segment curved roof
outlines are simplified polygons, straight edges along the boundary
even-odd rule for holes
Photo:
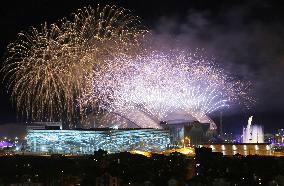
[[[213,120],[203,113],[195,112],[191,113],[181,109],[170,112],[164,117],[160,120],[146,112],[137,108],[130,109],[125,110],[121,109],[114,112],[108,112],[99,118],[93,119],[97,121],[91,122],[91,127],[97,127],[101,128],[105,127],[116,128],[161,128],[160,122],[165,121],[169,124],[174,124],[190,122],[195,122],[206,123],[210,124],[210,129],[216,129],[216,125]]]
[[[185,111],[181,109],[179,110],[177,110],[173,112],[168,113],[163,119],[162,117],[162,120],[167,122],[169,124],[174,124],[178,123],[191,122],[198,121],[195,117]]]

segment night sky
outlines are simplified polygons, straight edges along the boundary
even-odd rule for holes
[[[201,0],[180,0],[176,1],[150,0],[91,1],[77,0],[40,0],[32,0],[22,1],[10,0],[5,3],[1,2],[0,11],[0,23],[1,27],[0,38],[0,47],[1,65],[3,61],[7,44],[14,41],[17,33],[23,30],[28,30],[29,26],[39,27],[43,22],[52,23],[64,17],[68,17],[78,9],[88,5],[95,6],[99,4],[114,4],[131,10],[132,14],[140,17],[142,24],[152,31],[157,41],[164,45],[177,46],[193,49],[201,49],[209,56],[213,56],[218,64],[236,77],[250,81],[253,89],[252,95],[256,98],[256,102],[249,110],[238,107],[233,107],[224,111],[224,131],[240,133],[241,128],[246,122],[249,115],[254,115],[256,123],[263,125],[265,132],[271,132],[278,128],[283,127],[284,105],[284,72],[284,6],[277,0],[270,1],[226,0],[211,1]],[[6,91],[5,86],[1,83],[0,88],[0,124],[22,122],[17,117],[9,96]],[[215,122],[219,123],[218,112],[212,115]]]

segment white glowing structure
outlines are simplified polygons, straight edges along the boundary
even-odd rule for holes
[[[252,125],[252,120],[253,116],[250,116],[248,120],[248,123],[247,128],[243,128],[243,143],[264,143],[264,137],[263,130],[262,126],[258,125]]]

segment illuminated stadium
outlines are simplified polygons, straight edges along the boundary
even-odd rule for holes
[[[112,153],[136,150],[150,152],[162,152],[174,147],[181,147],[200,144],[206,133],[210,128],[210,123],[200,123],[197,119],[190,115],[183,112],[179,112],[168,114],[164,121],[159,123],[141,111],[137,114],[134,115],[138,117],[127,118],[117,114],[111,113],[105,114],[98,122],[97,117],[89,117],[88,122],[95,128],[89,129],[60,130],[61,126],[55,126],[59,124],[53,122],[47,123],[36,123],[40,125],[28,127],[27,134],[27,147],[28,152],[37,153],[47,153],[52,154],[56,153],[61,154],[91,154],[95,151],[102,149]],[[142,120],[145,121],[154,123],[157,128],[141,128],[136,123]],[[127,126],[132,128],[124,128]]]
[[[93,154],[97,150],[102,149],[107,151],[111,153],[135,150],[158,152],[165,151],[170,143],[170,138],[168,130],[154,129],[109,129],[105,128],[103,129],[75,130],[35,130],[29,129],[27,132],[27,143],[28,151],[34,153],[43,153],[74,154]]]
[[[208,117],[204,119],[206,123],[202,123],[193,116],[182,110],[168,113],[163,119],[163,121],[160,121],[150,115],[150,114],[138,109],[134,109],[130,112],[126,113],[119,113],[109,112],[99,115],[95,113],[93,115],[89,115],[85,125],[91,126],[93,128],[89,129],[60,130],[61,126],[56,126],[58,123],[51,122],[47,124],[38,122],[39,126],[33,126],[27,129],[27,147],[28,152],[37,153],[60,154],[91,154],[100,149],[113,153],[127,151],[137,150],[147,152],[163,152],[171,148],[175,148],[193,145],[197,145],[202,143],[206,134],[210,129],[215,127],[211,119]]]

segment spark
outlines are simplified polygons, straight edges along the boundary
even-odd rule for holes
[[[21,115],[34,120],[60,120],[65,117],[69,120],[76,116],[78,108],[77,99],[80,98],[84,89],[89,89],[90,83],[87,79],[101,78],[91,73],[95,69],[99,69],[101,73],[105,65],[104,60],[113,58],[114,55],[123,54],[131,55],[138,47],[140,38],[147,33],[146,29],[142,28],[138,18],[132,15],[125,9],[113,6],[98,7],[95,9],[88,7],[81,9],[74,13],[70,19],[65,18],[53,24],[43,24],[40,29],[32,27],[26,32],[19,33],[16,41],[8,45],[7,50],[7,56],[4,66],[1,70],[5,75],[4,79],[8,82],[8,88],[18,110]]]
[[[237,102],[242,103],[246,102],[249,103],[253,100],[248,94],[249,90],[245,83],[241,83],[231,77],[227,74],[211,60],[205,58],[194,53],[190,53],[180,50],[172,50],[170,51],[150,51],[134,57],[128,57],[122,56],[108,62],[109,66],[105,69],[106,75],[101,77],[100,81],[94,81],[92,92],[82,99],[84,104],[89,105],[89,100],[100,98],[100,107],[110,112],[128,119],[140,127],[145,128],[149,127],[156,128],[160,128],[160,121],[166,121],[171,113],[176,113],[181,111],[195,118],[202,123],[210,123],[211,129],[216,129],[216,125],[207,115]],[[128,127],[127,122],[121,122],[121,127]],[[124,65],[117,68],[118,63]],[[110,124],[109,120],[106,124]]]

